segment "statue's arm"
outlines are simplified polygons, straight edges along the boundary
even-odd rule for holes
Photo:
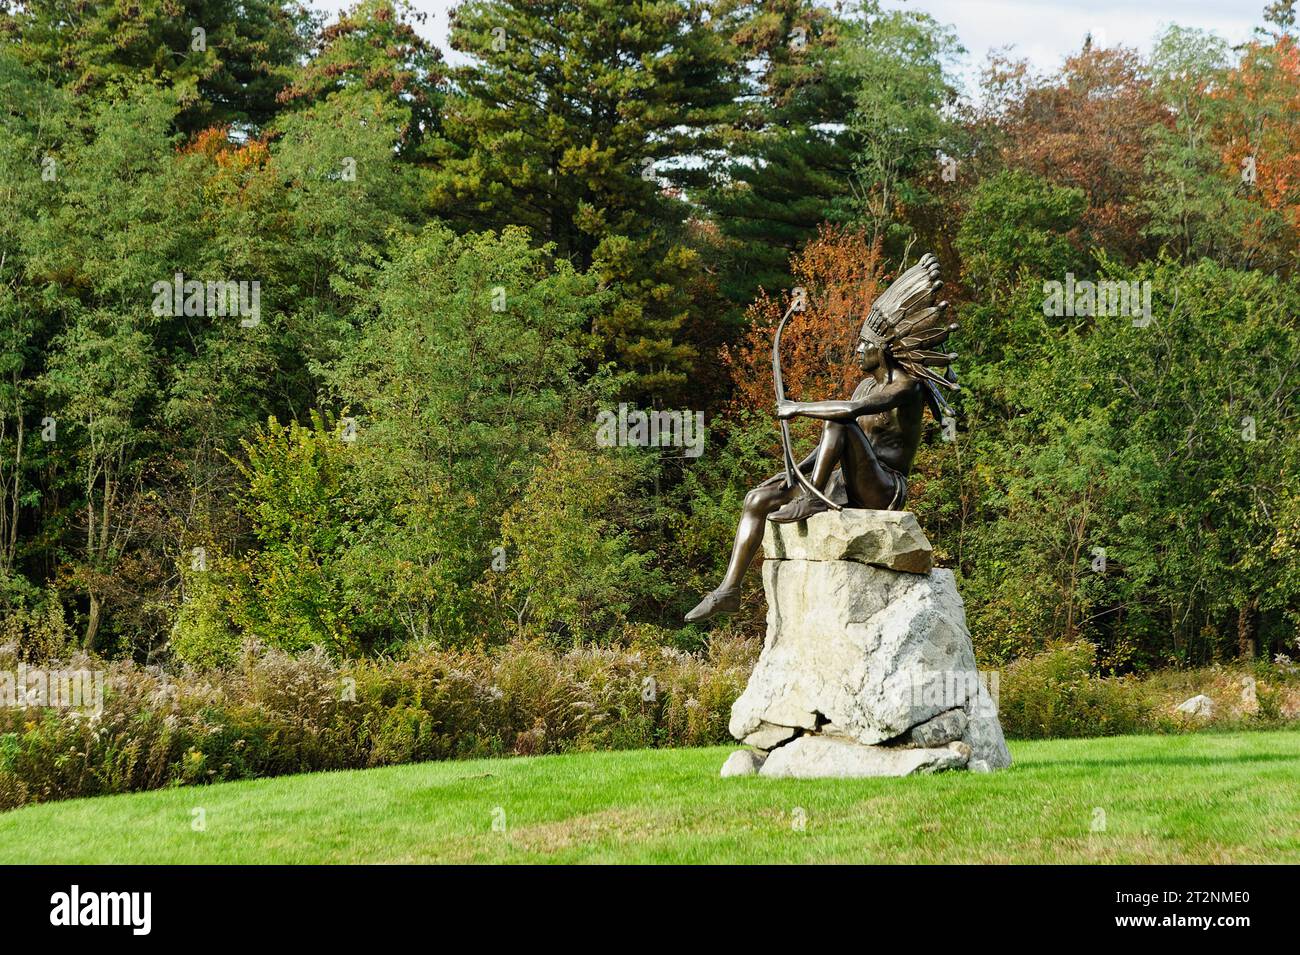
[[[777,419],[786,419],[798,416],[842,422],[852,420],[862,415],[874,414],[893,409],[901,404],[913,386],[914,382],[898,382],[876,390],[858,400],[807,402],[784,401],[778,404]]]

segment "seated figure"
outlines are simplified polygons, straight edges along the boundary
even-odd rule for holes
[[[927,254],[875,300],[862,327],[856,352],[864,377],[848,400],[813,402],[779,401],[776,411],[779,420],[802,416],[825,421],[818,447],[798,465],[804,479],[794,480],[786,473],[774,475],[747,493],[725,579],[685,617],[690,622],[739,609],[741,580],[761,547],[766,521],[797,522],[829,507],[902,510],[907,500],[907,478],[920,440],[925,407],[938,419],[950,409],[936,385],[957,389],[956,378],[949,366],[957,355],[933,350],[958,326],[946,320],[947,302],[934,302],[942,284],[938,260]]]

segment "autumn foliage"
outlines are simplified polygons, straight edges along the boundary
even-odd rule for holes
[[[1122,48],[1088,48],[1067,59],[1060,72],[1044,78],[1029,77],[1025,62],[994,61],[987,79],[999,102],[1010,102],[1002,119],[1004,135],[1001,158],[1007,166],[1024,169],[1055,183],[1082,188],[1091,201],[1083,222],[1095,242],[1133,257],[1139,244],[1142,218],[1135,210],[1135,200],[1142,184],[1151,126],[1169,123],[1170,117],[1152,90],[1140,57],[1134,50]]]
[[[1233,174],[1244,168],[1249,159],[1254,163],[1254,184],[1258,200],[1266,207],[1283,215],[1294,231],[1291,241],[1300,238],[1300,141],[1297,137],[1296,117],[1300,114],[1300,50],[1294,38],[1284,35],[1269,43],[1254,42],[1248,45],[1237,68],[1231,71],[1227,81],[1217,93],[1218,98],[1236,106],[1228,112],[1232,123],[1223,133],[1225,162]]]
[[[885,284],[880,242],[871,242],[862,228],[827,226],[792,259],[792,273],[806,297],[806,310],[792,314],[782,338],[782,366],[786,397],[797,400],[822,400],[849,395],[861,376],[854,355],[858,333],[872,303]],[[731,409],[770,412],[774,402],[771,346],[774,330],[791,300],[792,290],[776,296],[764,291],[748,311],[749,327],[741,342],[724,353],[735,387]]]

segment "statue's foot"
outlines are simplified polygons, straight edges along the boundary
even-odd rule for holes
[[[771,514],[768,519],[773,522],[782,524],[799,522],[828,509],[826,505],[818,499],[807,493],[804,493]]]
[[[738,588],[732,589],[718,588],[709,594],[691,611],[685,617],[686,622],[693,622],[707,619],[719,613],[734,613],[740,608],[740,593]]]

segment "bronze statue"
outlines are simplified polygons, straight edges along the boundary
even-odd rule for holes
[[[786,468],[747,493],[730,560],[723,582],[686,615],[686,621],[704,620],[720,612],[733,612],[739,608],[741,581],[761,545],[767,520],[783,523],[797,522],[826,509],[854,508],[900,510],[906,505],[908,476],[921,435],[925,407],[938,419],[951,410],[936,385],[958,390],[957,379],[949,366],[957,355],[931,350],[945,341],[958,325],[946,322],[947,301],[934,303],[942,284],[938,260],[928,253],[875,300],[861,330],[856,353],[865,376],[848,401],[797,402],[785,400],[780,367],[780,334],[795,305],[788,309],[775,331],[773,346],[774,380]],[[788,421],[798,415],[825,421],[821,440],[814,452],[796,466],[791,450]]]

